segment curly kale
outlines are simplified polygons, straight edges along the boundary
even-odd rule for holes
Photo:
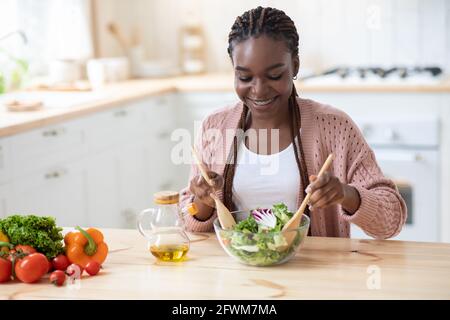
[[[63,245],[63,241],[62,228],[56,226],[55,218],[51,217],[43,217],[32,215],[27,215],[23,216],[19,215],[13,215],[0,220],[0,231],[7,235],[13,245],[29,245],[35,248],[39,252],[47,256],[47,258],[52,258],[64,252]]]

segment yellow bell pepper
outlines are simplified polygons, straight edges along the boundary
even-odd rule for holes
[[[4,234],[4,233],[0,231],[0,251],[8,252],[12,245],[10,243],[9,245],[9,240],[8,236]]]

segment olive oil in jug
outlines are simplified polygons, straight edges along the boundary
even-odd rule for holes
[[[152,255],[159,259],[163,261],[168,261],[175,262],[182,261],[189,249],[189,246],[185,244],[181,244],[179,245],[159,245],[161,246],[154,245],[150,246],[150,251]]]
[[[138,220],[138,229],[142,235],[148,239],[148,249],[153,256],[162,261],[170,261],[175,262],[184,260],[189,249],[190,243],[189,239],[184,229],[184,221],[178,205],[179,201],[179,196],[178,192],[172,191],[164,191],[154,194],[154,202],[158,205],[157,208],[149,208],[140,213]],[[144,223],[147,217],[148,223]],[[150,233],[146,232],[150,228]]]

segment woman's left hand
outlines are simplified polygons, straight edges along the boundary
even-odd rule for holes
[[[321,208],[325,208],[332,205],[340,204],[344,201],[345,197],[345,190],[344,185],[340,182],[338,178],[333,176],[330,172],[326,171],[318,178],[314,175],[309,176],[310,183],[306,190],[307,193],[311,193],[309,204],[310,210]]]
[[[307,193],[311,193],[309,204],[309,207],[311,211],[315,209],[322,209],[334,205],[339,204],[350,214],[356,212],[360,205],[360,198],[359,193],[354,187],[341,183],[338,178],[333,175],[328,171],[325,171],[319,179],[314,175],[309,176],[310,183],[306,190]]]

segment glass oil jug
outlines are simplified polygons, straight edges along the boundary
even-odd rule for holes
[[[150,208],[143,211],[139,214],[137,222],[139,232],[148,240],[148,250],[158,259],[164,261],[182,261],[189,249],[190,245],[189,239],[185,231],[183,218],[179,209],[179,193],[174,191],[162,191],[154,194],[154,201],[157,206],[156,208]]]

